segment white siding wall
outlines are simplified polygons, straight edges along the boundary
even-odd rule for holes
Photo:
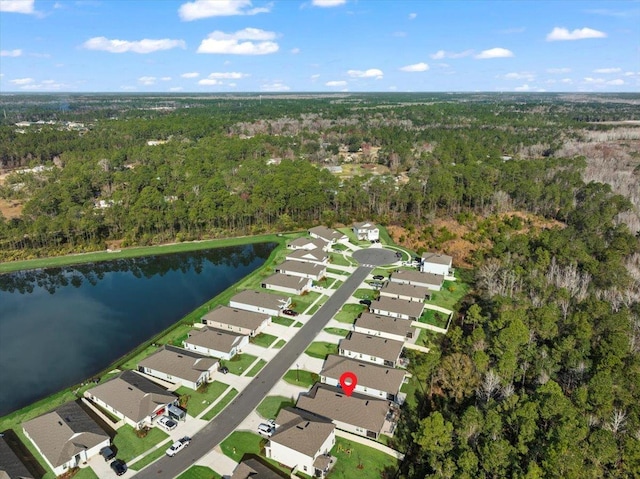
[[[300,471],[312,476],[315,471],[313,464],[315,457],[310,457],[285,446],[270,440],[270,455],[266,456],[275,460],[292,468],[297,466]]]
[[[343,356],[355,359],[362,361],[380,365],[384,365],[384,359],[374,356],[367,355],[353,351],[340,349],[339,354]]]
[[[409,319],[411,318],[407,315],[402,314],[378,309],[372,309],[375,314],[404,319]]]
[[[278,316],[281,310],[270,309],[252,305],[250,305],[233,301],[230,301],[229,306],[233,308],[243,309],[243,310],[261,313],[263,314],[267,314],[271,316]]]
[[[367,388],[361,385],[362,384],[357,384],[354,391],[371,397],[387,399],[387,394],[386,392],[371,388]],[[321,383],[327,384],[331,386],[338,387],[339,385],[339,379],[329,378],[325,376],[321,376]]]
[[[449,275],[450,265],[433,264],[426,262],[422,262],[420,269],[422,272],[426,272],[436,274],[447,276]]]
[[[151,376],[176,384],[180,384],[186,387],[190,388],[194,390],[198,388],[198,384],[192,381],[172,376],[166,373],[158,371],[144,367],[144,373]],[[210,371],[204,372],[200,375],[198,380],[201,384],[207,381],[211,376],[211,369]]]
[[[276,285],[266,284],[268,283],[263,283],[263,286],[265,289],[277,291],[289,294],[300,295],[302,291],[297,290],[292,288],[288,288]]]
[[[350,424],[339,421],[333,420],[334,423],[338,429],[352,433],[360,436],[367,437],[367,430]],[[378,434],[379,434],[379,431],[373,431]]]
[[[356,326],[354,326],[353,331],[373,336],[376,336],[388,339],[400,341],[404,341],[407,339],[403,336],[379,331],[367,328]]]
[[[395,294],[389,293],[381,290],[380,293],[381,296],[400,299],[408,301],[419,302],[423,302],[425,298],[418,298],[411,296],[407,295]]]

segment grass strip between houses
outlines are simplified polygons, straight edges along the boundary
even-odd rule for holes
[[[138,471],[155,461],[166,454],[164,447],[159,447],[128,467],[131,469]]]
[[[258,373],[267,363],[264,359],[260,359],[246,374],[247,377],[253,377],[257,375]]]
[[[222,479],[222,476],[208,467],[196,465],[189,468],[183,473],[176,478],[178,479]]]
[[[235,397],[239,393],[235,388],[228,392],[211,410],[209,410],[206,414],[202,416],[202,419],[208,421],[212,419],[224,409]]]

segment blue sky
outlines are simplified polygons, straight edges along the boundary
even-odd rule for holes
[[[180,0],[0,0],[0,91],[131,92],[157,92],[456,91],[553,91],[640,92],[640,1],[557,1],[295,0]]]

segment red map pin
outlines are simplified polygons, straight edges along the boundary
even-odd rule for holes
[[[357,384],[357,377],[353,372],[347,371],[341,375],[340,380],[340,384],[342,388],[347,396],[351,396]]]

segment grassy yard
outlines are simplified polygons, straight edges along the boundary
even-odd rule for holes
[[[470,288],[468,284],[458,281],[444,281],[441,291],[435,291],[431,292],[431,298],[428,302],[448,309],[453,310],[458,301],[466,295]]]
[[[338,275],[344,276],[348,276],[351,274],[347,272],[342,270],[337,269],[327,268],[327,273],[332,273]]]
[[[324,328],[324,331],[329,333],[330,334],[336,335],[342,337],[346,337],[349,333],[350,331],[346,329],[327,327],[329,328]]]
[[[335,253],[329,253],[330,261],[331,264],[333,264],[341,266],[351,266],[352,264],[350,260],[346,258],[343,254]]]
[[[291,308],[300,313],[303,313],[320,295],[320,293],[314,292],[310,292],[306,294],[301,296],[295,295],[291,297],[292,301]]]
[[[274,346],[275,349],[281,349],[286,343],[287,342],[283,339],[280,339]]]
[[[222,476],[211,469],[207,467],[203,466],[193,466],[176,478],[179,479],[222,479]]]
[[[341,310],[335,315],[334,319],[340,322],[349,324],[353,324],[357,316],[366,309],[365,306],[357,304],[345,304]]]
[[[244,431],[237,431],[234,432],[220,444],[223,453],[235,461],[240,462],[244,454],[251,454],[260,455],[266,440],[257,434]]]
[[[145,456],[138,461],[129,466],[129,468],[138,471],[157,460],[165,455],[166,447],[160,447]]]
[[[357,289],[354,293],[353,296],[359,299],[366,299],[373,300],[377,298],[379,293],[378,294],[377,290],[365,288],[359,288],[361,289]]]
[[[228,368],[231,373],[238,375],[242,375],[246,370],[258,357],[248,354],[244,353],[242,354],[237,354],[232,358],[228,361],[224,361],[224,365]]]
[[[433,325],[442,328],[446,328],[447,323],[448,319],[448,315],[443,313],[428,309],[425,309],[423,313],[419,319],[419,321],[424,323]]]
[[[272,320],[273,323],[287,327],[294,323],[294,320],[289,318],[281,317],[273,317]]]
[[[211,383],[206,385],[206,389],[198,391],[195,391],[189,388],[181,387],[175,391],[179,396],[189,396],[188,401],[185,408],[190,416],[196,417],[211,404],[228,388],[227,384],[217,381]]]
[[[138,437],[135,430],[129,425],[125,425],[118,429],[115,437],[113,443],[116,447],[118,451],[118,457],[126,462],[144,453],[154,446],[162,442],[168,438],[167,434],[158,428],[151,428],[146,436],[142,438]]]
[[[298,323],[297,321],[294,325],[295,328],[301,328],[303,325],[303,323],[302,323],[298,321]]]
[[[251,338],[250,337],[250,342],[256,345],[261,347],[268,348],[278,337],[265,333],[261,333],[256,336]]]
[[[265,360],[261,359],[247,372],[246,376],[249,377],[253,377],[257,375],[258,373],[267,363]]]
[[[266,419],[275,418],[280,410],[285,407],[290,407],[295,405],[295,401],[291,398],[283,396],[267,396],[258,406],[256,410],[262,417]]]
[[[337,344],[325,342],[314,342],[306,349],[305,353],[310,356],[319,359],[325,359],[327,355],[332,354],[338,354],[338,348]]]
[[[416,407],[418,402],[416,396],[416,391],[419,387],[416,379],[413,377],[401,386],[400,392],[406,394],[406,403],[409,407],[414,408]]]
[[[78,470],[76,474],[72,476],[75,479],[99,479],[98,477],[91,467],[85,467],[87,468],[82,468]]]
[[[423,346],[428,348],[432,348],[436,342],[435,337],[439,334],[432,331],[420,328],[417,328],[419,336],[416,341],[416,345]]]
[[[294,385],[304,387],[310,387],[314,384],[319,380],[319,375],[305,370],[301,370],[291,369],[284,375],[283,379],[287,382]]]
[[[340,280],[336,280],[332,282],[330,286],[330,289],[338,289],[343,283],[344,282]]]
[[[372,448],[340,438],[336,438],[336,444],[330,453],[338,459],[336,464],[328,476],[329,479],[351,479],[356,477],[359,479],[379,479],[386,476],[382,473],[387,468],[391,468],[395,471],[397,467],[398,461],[394,458],[384,453]]]
[[[212,419],[228,405],[234,398],[239,392],[234,388],[225,395],[223,399],[222,399],[210,410],[206,414],[202,416],[202,419],[208,421]]]

